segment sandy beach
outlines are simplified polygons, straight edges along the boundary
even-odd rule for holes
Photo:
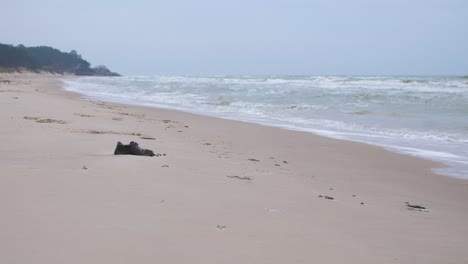
[[[434,174],[430,169],[442,166],[434,162],[394,153],[369,145],[320,137],[312,134],[174,111],[93,101],[60,89],[60,78],[77,78],[45,74],[1,74],[0,79],[0,137],[2,144],[0,151],[0,211],[0,263],[33,263],[37,264],[72,263],[139,263],[361,263],[468,263],[468,181]],[[127,144],[132,140],[160,155],[154,157],[114,156],[113,152],[118,141]],[[426,209],[412,209],[406,205],[422,205]]]

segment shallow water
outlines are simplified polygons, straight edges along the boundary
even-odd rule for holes
[[[304,76],[300,77],[280,76],[244,76],[198,77],[176,76],[131,76],[129,77],[87,77],[63,80],[65,89],[83,94],[90,97],[108,101],[174,109],[212,116],[252,122],[310,132],[325,136],[368,143],[381,146],[391,150],[443,162],[451,167],[436,170],[440,173],[457,177],[468,178],[468,79],[461,77],[357,77],[335,76]]]

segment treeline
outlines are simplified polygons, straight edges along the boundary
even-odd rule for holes
[[[26,47],[22,45],[14,46],[12,45],[0,44],[0,70],[9,71],[28,70],[38,72],[43,71],[62,74],[67,73],[78,75],[103,76],[119,76],[119,74],[111,72],[104,66],[99,66],[92,68],[89,62],[85,60],[74,50],[68,53],[54,48],[45,46],[31,47]]]

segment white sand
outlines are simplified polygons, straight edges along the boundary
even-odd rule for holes
[[[55,75],[3,74],[0,78],[0,139],[2,143],[0,150],[0,263],[68,264],[167,263],[282,263],[468,263],[468,181],[432,174],[431,169],[436,163],[393,153],[367,145],[330,139],[304,133],[165,110],[94,102],[60,90]],[[116,141],[127,143],[133,140],[165,157],[113,156]],[[428,212],[408,210],[404,202],[426,205]],[[319,195],[331,195],[335,200],[320,199]],[[138,133],[157,140],[140,139]]]

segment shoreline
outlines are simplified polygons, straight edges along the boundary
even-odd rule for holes
[[[339,141],[356,143],[362,145],[379,149],[400,155],[406,156],[419,159],[433,163],[433,164],[430,168],[431,172],[439,176],[455,178],[455,179],[468,180],[468,179],[447,174],[434,172],[438,169],[451,168],[452,166],[436,160],[408,153],[400,152],[389,149],[392,148],[356,140],[336,138],[329,136],[321,135],[313,132],[279,126],[272,125],[264,123],[259,123],[252,121],[248,121],[237,119],[220,117],[212,115],[191,112],[179,109],[167,108],[159,106],[151,106],[142,104],[127,102],[120,102],[92,97],[78,92],[66,90],[62,85],[58,84],[58,89],[63,92],[72,94],[77,97],[87,101],[98,103],[117,105],[138,108],[146,109],[149,111],[153,110],[160,111],[176,112],[182,115],[186,114],[198,117],[209,118],[220,120],[244,123],[268,128],[279,129],[292,132],[303,133],[317,137]],[[76,76],[76,78],[80,78],[80,76]],[[58,81],[62,81],[61,77]],[[63,78],[69,78],[68,76]]]
[[[316,261],[328,263],[468,263],[465,242],[468,235],[465,224],[468,219],[468,181],[440,175],[430,171],[440,163],[392,152],[375,146],[257,124],[198,115],[180,111],[93,101],[60,88],[58,76],[38,75],[10,75],[13,84],[0,84],[1,116],[5,123],[0,136],[5,145],[0,161],[5,173],[0,178],[1,193],[4,197],[0,203],[6,218],[1,232],[6,234],[0,254],[5,262],[62,263],[66,260],[73,263],[153,263],[157,261],[168,263],[194,262],[199,263],[310,263]],[[132,140],[167,156],[155,158],[112,155],[118,140],[126,144]],[[424,205],[428,212],[407,209],[405,202]],[[156,138],[147,141],[140,136]]]
[[[113,99],[107,99],[89,95],[75,91],[66,88],[66,83],[61,80],[60,78],[62,90],[75,94],[78,96],[91,101],[97,101],[119,105],[124,105],[169,111],[173,111],[190,114],[197,116],[201,116],[218,119],[228,120],[236,122],[240,122],[292,131],[311,134],[315,136],[333,139],[335,140],[351,142],[362,144],[379,148],[394,153],[411,157],[414,157],[428,161],[434,162],[435,164],[431,169],[432,172],[438,175],[464,180],[468,180],[468,176],[464,176],[458,172],[449,172],[458,167],[455,166],[453,161],[443,161],[432,156],[427,156],[417,153],[418,151],[433,152],[428,150],[414,149],[411,152],[409,147],[405,152],[403,147],[399,147],[395,145],[386,145],[384,144],[349,138],[342,138],[324,134],[310,130],[277,125],[265,122],[244,120],[241,118],[217,116],[215,114],[192,111],[185,109],[181,109],[161,106],[143,102],[136,102],[121,100],[117,98]]]

